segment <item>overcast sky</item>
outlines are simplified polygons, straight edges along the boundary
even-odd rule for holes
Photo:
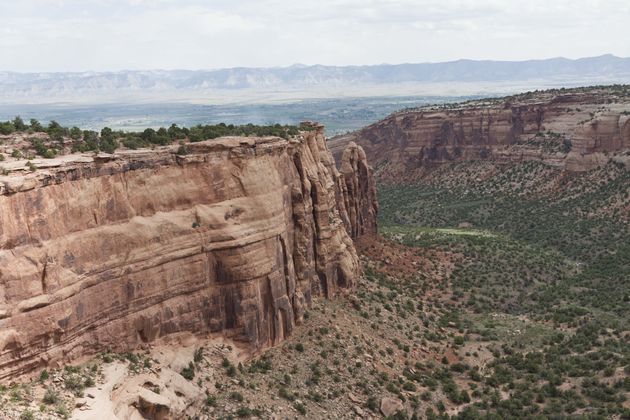
[[[259,0],[0,0],[0,70],[25,71],[64,71],[140,69],[202,69],[241,66],[284,66],[296,63],[337,65],[448,61],[461,58],[515,60],[561,56],[575,58],[609,53],[626,57],[630,56],[630,0]]]

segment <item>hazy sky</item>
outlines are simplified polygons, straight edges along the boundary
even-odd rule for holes
[[[561,56],[573,58],[611,53],[625,57],[630,56],[630,0],[246,0],[0,0],[0,70],[27,71],[58,71],[185,68],[192,69],[243,66],[284,66],[296,63],[340,65],[443,61],[461,58],[512,60]]]

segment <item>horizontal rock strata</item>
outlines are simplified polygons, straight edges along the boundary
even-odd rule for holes
[[[571,171],[586,171],[607,162],[610,154],[630,149],[630,100],[626,97],[616,97],[606,90],[594,90],[581,93],[543,92],[503,99],[480,101],[451,106],[422,108],[395,113],[383,120],[354,133],[332,139],[330,147],[339,162],[349,142],[355,142],[364,148],[368,159],[381,178],[395,180],[412,176],[418,171],[443,163],[465,160],[492,160],[502,163],[536,160]]]
[[[351,287],[359,274],[358,258],[351,237],[375,230],[375,196],[367,164],[355,144],[341,173],[336,169],[320,126],[293,139],[267,138],[227,138],[191,144],[186,155],[177,155],[174,148],[67,159],[30,174],[0,176],[0,378],[10,377],[105,350],[125,351],[174,332],[223,333],[249,344],[254,351],[283,340],[299,322],[314,295],[333,296],[344,288]]]

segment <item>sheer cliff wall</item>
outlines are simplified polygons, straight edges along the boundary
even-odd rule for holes
[[[359,146],[350,145],[340,173],[336,168],[320,127],[289,140],[278,138],[227,138],[191,144],[186,155],[175,154],[175,148],[122,152],[113,156],[67,158],[49,162],[33,173],[11,173],[0,177],[0,378],[10,377],[106,350],[127,351],[172,333],[185,331],[197,334],[221,333],[246,343],[255,351],[282,341],[301,321],[305,310],[315,295],[331,297],[352,286],[361,272],[352,237],[375,233],[377,205],[371,171]]]

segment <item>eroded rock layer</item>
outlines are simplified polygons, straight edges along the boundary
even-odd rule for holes
[[[479,160],[490,159],[500,162],[516,162],[524,160],[537,160],[572,171],[588,170],[607,162],[613,153],[630,149],[630,96],[624,87],[613,87],[540,92],[493,100],[486,100],[441,107],[428,107],[398,112],[381,121],[349,135],[333,139],[330,146],[337,160],[341,161],[346,146],[353,141],[363,147],[371,164],[378,169],[378,176],[387,180],[406,178],[436,164],[462,160]]]
[[[229,138],[191,144],[187,155],[176,155],[174,149],[128,152],[117,155],[61,161],[33,174],[0,176],[0,379],[105,350],[124,351],[171,333],[186,331],[197,333],[222,332],[250,344],[253,351],[283,340],[300,321],[314,294],[329,297],[354,284],[360,269],[351,237],[375,230],[376,208],[371,174],[360,149],[352,145],[347,164],[338,173],[320,127],[288,141],[278,138]]]

